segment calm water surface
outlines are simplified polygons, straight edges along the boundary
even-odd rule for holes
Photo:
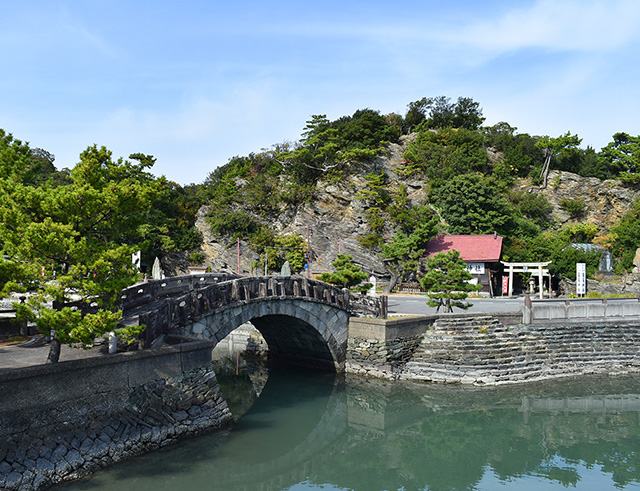
[[[238,421],[229,431],[202,436],[112,467],[87,480],[67,486],[63,490],[134,490],[139,491],[190,490],[307,490],[311,489],[404,490],[602,490],[640,490],[640,380],[636,378],[597,378],[482,390],[456,387],[343,380],[325,374],[272,370],[267,379],[266,372],[218,377]]]

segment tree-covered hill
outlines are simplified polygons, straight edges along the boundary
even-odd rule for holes
[[[471,99],[438,97],[411,102],[405,114],[382,114],[369,108],[332,121],[321,115],[311,116],[298,142],[276,145],[266,151],[235,158],[210,174],[200,190],[206,206],[200,210],[198,224],[205,238],[204,251],[215,267],[235,267],[235,239],[242,240],[242,269],[262,269],[266,260],[274,270],[294,253],[300,258],[310,255],[314,271],[324,271],[339,253],[349,253],[369,271],[401,277],[416,271],[425,243],[437,232],[462,233],[499,233],[506,238],[505,257],[510,260],[553,260],[553,271],[572,278],[576,261],[586,261],[591,275],[596,271],[599,254],[569,247],[572,242],[592,242],[612,249],[616,255],[618,271],[630,270],[634,249],[640,245],[638,190],[640,183],[640,137],[617,132],[604,149],[582,148],[579,135],[538,136],[521,133],[507,122],[485,127],[480,105]]]
[[[383,114],[369,108],[332,120],[322,115],[311,116],[297,142],[277,144],[267,150],[232,158],[227,164],[215,169],[202,184],[183,187],[149,173],[155,158],[135,153],[126,160],[113,158],[107,148],[88,147],[74,167],[56,171],[52,155],[0,131],[0,183],[2,223],[0,227],[0,287],[24,272],[16,271],[19,257],[52,276],[76,261],[89,261],[71,257],[73,249],[52,253],[56,233],[89,242],[97,252],[124,246],[120,253],[141,249],[146,267],[159,255],[167,266],[180,257],[183,270],[187,262],[208,264],[212,269],[236,269],[236,239],[241,241],[241,268],[246,272],[279,269],[286,259],[296,271],[311,259],[312,271],[327,271],[338,254],[349,254],[369,272],[401,278],[417,272],[425,243],[437,233],[499,233],[506,238],[505,258],[512,260],[553,260],[553,270],[571,278],[575,260],[587,261],[591,275],[596,269],[598,255],[569,247],[572,242],[592,242],[613,249],[619,273],[630,269],[635,248],[640,244],[640,192],[640,137],[620,132],[603,149],[581,148],[578,135],[538,136],[522,133],[506,122],[486,127],[479,104],[470,98],[434,97],[411,102],[403,114]],[[38,226],[51,231],[48,242],[36,243],[43,238],[26,232]]]

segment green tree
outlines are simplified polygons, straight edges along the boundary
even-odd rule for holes
[[[94,338],[115,329],[120,315],[118,308],[120,291],[138,280],[138,274],[131,264],[131,253],[145,247],[145,232],[158,191],[158,181],[147,172],[151,161],[134,163],[120,159],[114,162],[110,151],[103,147],[91,146],[80,155],[80,161],[70,172],[68,182],[58,185],[49,181],[37,186],[21,184],[12,179],[0,179],[0,192],[4,198],[0,203],[0,236],[2,240],[2,254],[7,256],[14,270],[11,279],[4,284],[3,292],[31,292],[28,303],[18,305],[20,316],[35,321],[41,333],[53,335],[49,360],[55,362],[59,357],[61,343],[78,343],[89,345]],[[51,308],[46,305],[49,300],[64,305],[72,300],[78,307]]]
[[[637,200],[630,209],[612,229],[614,239],[613,244],[613,253],[618,263],[617,270],[621,271],[630,270],[633,266],[633,261],[637,248],[640,247],[640,200]]]
[[[634,184],[640,184],[640,135],[636,136],[632,136],[623,132],[618,132],[613,135],[613,141],[602,148],[599,156],[600,161],[603,162],[612,175],[617,176],[626,182]]]
[[[404,175],[422,175],[433,181],[444,181],[460,174],[478,171],[485,172],[490,171],[488,158],[484,142],[484,137],[480,132],[463,129],[446,128],[436,132],[429,130],[419,132],[415,140],[408,144],[404,155],[406,162],[401,171]]]
[[[32,148],[26,143],[14,138],[14,137],[0,128],[0,176],[27,185],[34,185],[51,179],[56,180],[64,180],[64,173],[59,173],[55,168],[53,164],[55,157],[50,153],[42,149],[36,148]]]
[[[320,274],[320,280],[331,284],[350,289],[362,284],[362,282],[368,278],[368,276],[359,265],[355,263],[350,255],[343,254],[337,256],[335,260],[331,263],[334,269],[334,272],[328,273],[329,272]],[[365,290],[367,285],[362,285]]]
[[[587,206],[583,198],[564,198],[559,202],[559,206],[570,215],[571,218],[576,219],[583,217],[586,212]]]
[[[543,151],[545,159],[540,174],[540,180],[542,178],[543,188],[546,188],[552,160],[563,153],[570,152],[578,147],[582,140],[576,135],[572,135],[569,131],[567,133],[554,138],[547,136],[542,137],[537,141],[536,146]]]
[[[542,228],[547,228],[552,224],[551,215],[553,208],[549,201],[544,195],[537,193],[522,191],[513,191],[510,195],[510,200],[514,205],[517,211],[523,216],[531,220],[537,225]]]
[[[427,270],[420,280],[421,286],[427,293],[428,297],[427,304],[432,307],[436,307],[438,312],[442,306],[446,312],[452,312],[454,307],[466,309],[472,305],[465,301],[469,293],[478,290],[478,286],[468,283],[472,276],[467,269],[466,263],[462,260],[458,251],[453,250],[436,254],[427,259]]]
[[[410,102],[407,107],[407,111],[404,120],[404,132],[409,133],[416,127],[426,119],[429,106],[429,100],[425,97],[424,97],[416,101]]]
[[[322,177],[347,175],[356,164],[370,160],[382,152],[386,143],[397,141],[400,132],[396,125],[391,125],[379,112],[369,109],[357,110],[352,116],[345,116],[330,122],[325,115],[315,115],[308,121],[299,144],[295,149],[282,155],[280,161],[284,163],[286,171],[292,175],[298,182],[314,182]]]
[[[411,232],[399,231],[387,242],[382,246],[382,255],[391,277],[387,290],[389,292],[393,291],[398,282],[406,278],[412,274],[417,274],[419,269],[420,261],[424,255],[425,248],[430,239],[436,235],[438,222],[437,217],[432,213],[429,217],[425,216],[416,224]]]
[[[505,233],[511,224],[513,212],[508,202],[502,196],[503,192],[491,178],[479,173],[472,173],[457,176],[443,183],[432,190],[431,195],[432,202],[441,212],[442,216],[448,225],[449,232],[459,234],[483,234],[496,232]]]
[[[271,271],[275,270],[279,271],[287,260],[289,262],[292,272],[299,272],[303,270],[306,254],[308,250],[307,242],[301,235],[292,233],[274,237],[271,245],[265,246],[261,259],[261,264],[265,263],[263,258],[267,257],[268,269]]]
[[[516,134],[517,128],[513,127],[505,122],[500,122],[493,126],[482,128],[486,139],[486,145],[498,151],[501,158],[495,163],[493,171],[503,180],[509,181],[515,177],[526,177],[535,167],[540,165],[544,160],[544,154],[542,150],[536,146],[536,142],[535,138],[526,133]]]

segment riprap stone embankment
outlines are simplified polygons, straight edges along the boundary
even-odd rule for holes
[[[181,438],[224,426],[232,421],[226,401],[222,397],[211,364],[211,342],[193,342],[154,350],[118,354],[109,357],[91,358],[0,372],[0,490],[29,490],[47,487],[53,484],[86,476],[98,469],[136,454],[167,445]]]

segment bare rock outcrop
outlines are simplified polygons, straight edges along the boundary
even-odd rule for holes
[[[549,185],[544,189],[533,187],[527,188],[532,192],[542,193],[549,201],[553,207],[552,215],[555,222],[561,224],[569,222],[571,218],[570,214],[561,207],[562,201],[566,199],[582,199],[586,207],[584,216],[580,221],[596,224],[603,231],[616,224],[619,220],[629,209],[635,200],[640,199],[640,192],[624,185],[619,180],[603,180],[593,177],[585,177],[565,171],[552,171],[549,176]]]

